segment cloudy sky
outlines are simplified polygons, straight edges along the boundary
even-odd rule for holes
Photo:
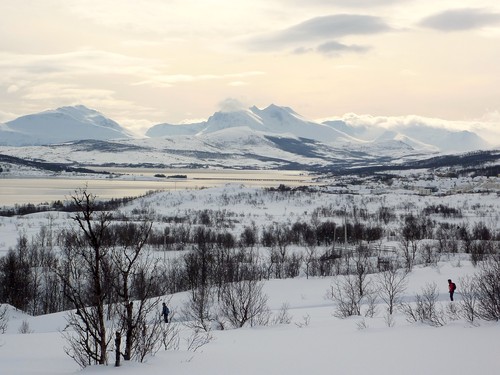
[[[494,0],[219,0],[0,0],[0,123],[22,115],[66,105],[83,104],[99,111],[128,127],[138,130],[160,122],[179,123],[183,121],[206,118],[216,111],[232,105],[264,107],[272,103],[290,107],[308,119],[333,117],[351,113],[367,116],[420,116],[476,126],[500,126],[500,3]]]

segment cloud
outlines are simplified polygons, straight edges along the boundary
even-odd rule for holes
[[[312,6],[310,5],[319,6],[334,6],[354,8],[363,8],[376,7],[395,4],[396,5],[409,0],[335,0],[333,3],[332,0],[293,0],[293,3],[300,5],[307,6]]]
[[[346,52],[359,53],[363,53],[367,52],[370,48],[365,46],[353,45],[346,45],[335,41],[331,41],[322,44],[317,47],[317,51],[322,54],[329,56],[334,56],[339,55]]]
[[[335,120],[340,120],[352,126],[366,128],[369,132],[377,128],[381,128],[390,130],[395,128],[398,129],[418,126],[445,129],[453,131],[472,131],[495,146],[500,146],[500,127],[497,126],[500,119],[500,114],[497,110],[486,114],[481,118],[476,120],[462,121],[454,121],[413,115],[399,116],[386,116],[360,115],[353,113],[347,113],[339,117],[323,118],[315,121],[320,122]]]
[[[6,91],[9,93],[14,93],[18,91],[20,90],[18,89],[20,89],[18,85],[14,84],[13,84],[9,86]]]
[[[315,53],[319,53],[327,57],[337,57],[342,55],[346,53],[365,53],[371,48],[367,46],[353,45],[348,45],[334,41],[329,41],[319,45],[315,48],[297,47],[292,53],[298,54]]]
[[[372,16],[348,14],[338,14],[313,18],[283,30],[256,37],[251,40],[249,44],[250,48],[256,50],[271,50],[282,49],[299,44],[307,43],[329,43],[332,47],[334,42],[327,42],[330,40],[352,35],[366,35],[379,33],[391,30],[390,28],[381,18]],[[327,45],[322,48],[328,48],[328,44]]]
[[[234,112],[248,109],[248,106],[243,103],[239,100],[235,98],[227,98],[218,103],[219,109],[222,112]]]
[[[52,83],[47,82],[47,83],[36,84],[26,89],[26,92],[23,96],[24,99],[32,100],[55,101],[62,100],[68,102],[80,102],[92,99],[105,100],[110,100],[115,93],[111,90],[99,89],[82,88],[75,85],[68,84]]]
[[[26,54],[0,53],[0,69],[2,73],[0,81],[10,85],[14,84],[18,85],[18,80],[24,80],[32,82],[48,81],[56,78],[60,79],[66,77],[72,80],[77,76],[102,75],[106,76],[113,75],[129,75],[143,77],[149,77],[158,73],[165,66],[162,62],[156,60],[132,57],[100,50],[82,49],[76,51],[54,54]]]
[[[445,11],[428,17],[422,20],[419,24],[425,27],[442,31],[459,31],[477,29],[489,26],[500,24],[500,13],[491,12],[481,9],[465,8],[467,9],[457,9]]]
[[[175,84],[180,83],[187,83],[204,81],[219,80],[231,80],[261,75],[266,73],[259,71],[250,71],[246,72],[223,74],[204,74],[198,75],[182,74],[162,75],[158,75],[154,76],[149,79],[140,81],[133,84],[137,86],[148,85],[155,87],[171,87]]]

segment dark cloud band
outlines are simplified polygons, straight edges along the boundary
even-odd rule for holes
[[[298,44],[318,42],[323,43],[336,38],[352,35],[365,35],[379,33],[390,30],[390,28],[381,18],[372,16],[347,14],[340,14],[313,18],[283,30],[254,38],[250,44],[251,48],[257,50],[271,50],[287,48]]]

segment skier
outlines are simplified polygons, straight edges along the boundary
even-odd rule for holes
[[[169,309],[166,305],[167,304],[163,303],[162,314],[164,318],[165,323],[168,323]]]
[[[455,300],[453,298],[454,293],[456,289],[456,284],[450,279],[448,279],[448,285],[449,289],[450,299],[451,301]]]

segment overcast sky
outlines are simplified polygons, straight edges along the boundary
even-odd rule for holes
[[[465,123],[486,123],[500,128],[500,2],[492,0],[196,0],[0,0],[0,123],[18,116],[67,105],[82,104],[99,111],[128,127],[138,129],[162,122],[179,123],[185,120],[204,119],[229,104],[264,107],[272,103],[290,107],[308,119],[342,116],[347,113],[377,116],[401,116],[414,115]]]

